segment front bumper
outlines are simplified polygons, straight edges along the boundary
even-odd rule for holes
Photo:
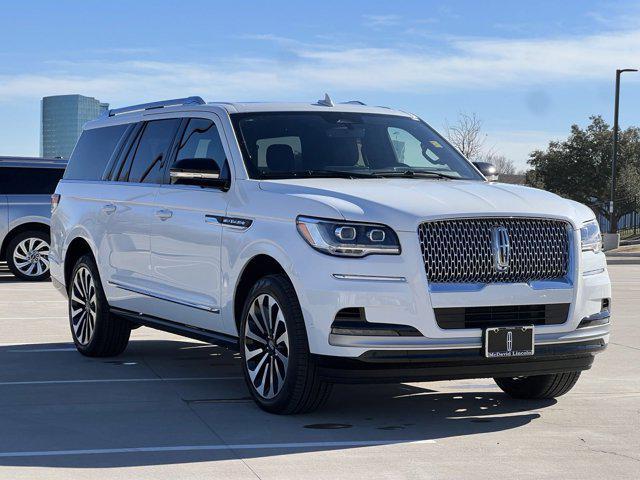
[[[470,329],[466,332],[474,332],[474,336],[459,337],[452,339],[437,339],[421,336],[392,336],[394,337],[363,335],[347,335],[329,334],[329,343],[333,346],[371,350],[380,349],[408,350],[415,349],[422,349],[426,351],[443,350],[478,350],[482,348],[482,330]],[[608,317],[603,318],[608,322],[576,329],[570,332],[550,333],[544,333],[548,327],[536,327],[535,342],[536,349],[545,346],[574,343],[596,340],[602,340],[606,345],[609,340],[610,323]],[[593,316],[582,319],[587,320]]]
[[[591,367],[595,354],[604,350],[607,344],[603,338],[588,341],[536,346],[535,355],[527,357],[489,358],[484,357],[480,348],[464,349],[422,350],[370,350],[356,358],[316,355],[315,359],[319,366],[319,374],[323,379],[336,383],[390,383],[484,378],[528,376],[587,370]]]
[[[590,328],[579,328],[580,321],[601,311],[603,299],[611,299],[611,288],[604,255],[587,252],[575,256],[570,281],[504,284],[488,284],[474,290],[440,289],[430,288],[426,275],[420,249],[414,232],[398,232],[404,253],[396,256],[371,256],[360,259],[334,258],[314,251],[304,250],[304,257],[296,258],[290,263],[296,267],[288,271],[296,289],[305,318],[310,350],[313,354],[358,359],[369,350],[434,350],[479,349],[482,344],[482,329],[443,329],[438,326],[434,312],[436,308],[552,304],[570,304],[567,322],[559,324],[536,326],[536,349],[541,346],[599,340],[607,344],[609,337],[609,324]],[[384,336],[333,335],[331,327],[338,311],[345,308],[363,308],[367,322],[408,326],[418,330],[420,336]],[[297,253],[298,249],[290,248],[291,253]]]

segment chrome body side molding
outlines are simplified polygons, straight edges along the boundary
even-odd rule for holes
[[[196,304],[172,297],[150,292],[140,288],[128,286],[114,281],[107,282],[111,285],[124,290],[155,298],[177,304],[206,311],[211,313],[218,314],[220,313],[220,308],[201,304]]]

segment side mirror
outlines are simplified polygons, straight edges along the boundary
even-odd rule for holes
[[[170,176],[171,184],[190,185],[205,187],[224,189],[228,187],[228,179],[221,177],[221,172],[220,168],[215,160],[210,158],[189,158],[180,160],[174,163],[170,170]]]
[[[486,162],[473,162],[474,166],[490,181],[497,181],[499,176],[496,168],[493,164]]]

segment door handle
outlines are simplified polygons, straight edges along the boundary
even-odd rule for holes
[[[117,207],[113,204],[107,204],[102,207],[102,211],[106,214],[109,215],[115,212]]]
[[[155,214],[160,220],[164,221],[172,217],[173,213],[169,210],[162,209],[155,212]]]

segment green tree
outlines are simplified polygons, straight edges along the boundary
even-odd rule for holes
[[[640,165],[629,162],[629,163],[622,168],[618,179],[617,192],[619,198],[623,199],[618,201],[623,205],[624,209],[619,213],[625,213],[631,211],[640,211]]]
[[[593,116],[589,125],[584,129],[572,124],[570,136],[564,141],[552,141],[545,151],[538,150],[531,153],[528,162],[532,168],[527,175],[527,183],[532,186],[545,189],[563,196],[586,204],[603,214],[607,214],[610,195],[611,167],[613,132],[609,125],[599,116]],[[616,179],[617,183],[615,203],[615,212],[618,216],[638,208],[640,190],[640,128],[631,127],[619,133],[619,149]]]

